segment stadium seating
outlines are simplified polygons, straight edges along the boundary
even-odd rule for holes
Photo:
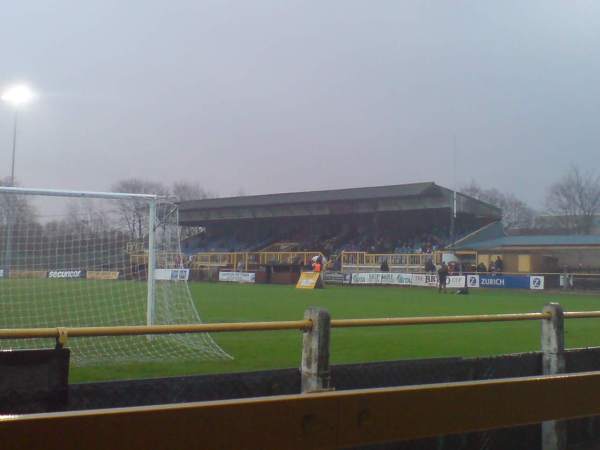
[[[232,235],[209,236],[205,233],[200,233],[182,241],[182,250],[187,255],[209,252],[236,252],[255,251],[278,252],[301,251],[319,251],[326,255],[338,254],[344,251],[364,251],[374,253],[417,254],[424,253],[432,253],[447,246],[452,240],[447,229],[432,229],[428,232],[414,232],[410,230],[389,230],[384,233],[378,233],[372,230],[322,234],[316,236],[300,232],[288,233],[284,227],[275,234],[257,239]],[[458,236],[466,234],[462,232]]]

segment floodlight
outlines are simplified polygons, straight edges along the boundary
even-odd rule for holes
[[[19,106],[27,103],[31,101],[35,96],[34,92],[32,91],[30,87],[24,84],[19,84],[10,87],[2,93],[1,100],[11,104],[14,106]]]

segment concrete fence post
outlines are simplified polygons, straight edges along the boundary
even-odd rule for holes
[[[331,318],[328,311],[320,308],[311,307],[305,311],[304,318],[312,321],[312,328],[304,332],[303,339],[303,346],[301,368],[301,392],[305,393],[329,390],[330,386],[329,360],[330,348],[330,326]]]
[[[567,270],[567,267],[565,267],[562,275],[563,283],[563,287],[562,285],[563,290],[568,290],[571,288],[570,283],[570,276]]]
[[[557,303],[551,303],[544,306],[542,312],[551,314],[551,318],[542,320],[541,340],[542,358],[542,371],[543,375],[561,374],[565,372],[565,362],[564,321],[564,316],[562,307]],[[567,435],[566,422],[562,421],[547,421],[542,423],[542,450],[567,450]]]

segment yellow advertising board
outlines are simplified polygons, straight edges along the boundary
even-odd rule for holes
[[[47,278],[48,271],[21,270],[9,270],[8,274],[10,278]]]
[[[321,272],[302,272],[295,288],[302,289],[307,289],[324,288],[321,276]]]
[[[87,279],[92,280],[118,280],[119,278],[119,272],[117,271],[87,271]]]

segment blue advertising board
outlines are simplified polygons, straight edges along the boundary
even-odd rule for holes
[[[526,289],[531,289],[530,275],[468,275],[467,280],[467,285],[470,287],[485,288],[503,288]]]

